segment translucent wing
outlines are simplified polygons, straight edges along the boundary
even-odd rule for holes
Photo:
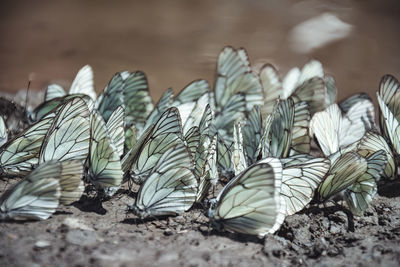
[[[293,102],[291,98],[280,102],[278,106],[277,112],[275,112],[273,120],[271,126],[269,136],[270,143],[269,147],[270,151],[270,155],[277,158],[281,158],[288,157],[289,155],[292,139],[292,132],[294,120],[295,111]]]
[[[290,155],[303,154],[310,153],[311,145],[310,146],[311,140],[309,136],[309,132],[310,114],[308,104],[305,102],[297,102],[294,107],[294,118],[292,132],[291,142]]]
[[[112,196],[117,190],[122,182],[123,174],[119,155],[117,149],[107,131],[106,125],[101,116],[94,112],[91,119],[91,130],[90,132],[91,138],[89,154],[89,179],[95,186],[98,189],[104,190],[107,195]]]
[[[246,168],[247,168],[247,163],[246,158],[247,158],[244,153],[243,144],[243,138],[240,123],[238,123],[234,125],[234,140],[232,152],[232,161],[235,175],[237,175],[241,172]]]
[[[335,80],[332,76],[325,74],[324,79],[327,92],[326,97],[325,105],[328,106],[334,103],[336,103],[337,95],[337,89],[335,84]]]
[[[379,94],[383,101],[388,107],[391,112],[392,112],[394,117],[398,120],[400,120],[400,106],[399,108],[400,100],[400,84],[396,78],[394,76],[390,75],[385,75],[381,80],[380,84],[379,93]]]
[[[185,140],[188,148],[193,159],[195,156],[197,147],[199,146],[200,140],[200,132],[198,127],[196,126],[191,127],[185,136]]]
[[[259,106],[255,106],[250,113],[248,118],[242,130],[243,134],[243,146],[246,157],[247,155],[246,161],[248,164],[252,164],[256,162],[259,155],[259,151],[258,148],[261,140],[263,129],[261,112]]]
[[[87,106],[84,100],[80,98],[74,98],[63,106],[57,114],[51,126],[47,132],[40,150],[39,161],[40,163],[51,160],[58,160],[60,161],[70,159],[85,160],[88,154],[90,134],[89,111]]]
[[[380,108],[381,114],[380,112],[381,120],[381,128],[386,128],[387,130],[382,132],[385,134],[386,131],[387,135],[388,136],[383,136],[390,141],[391,145],[398,156],[399,153],[400,155],[400,130],[399,123],[395,116],[394,115],[388,107],[383,101],[379,94],[377,94],[378,103]]]
[[[97,96],[95,91],[94,90],[93,72],[92,68],[88,65],[86,65],[80,69],[71,85],[69,92],[69,94],[84,94],[90,96],[92,100],[95,100]]]
[[[92,110],[94,106],[94,102],[89,96],[82,94],[76,94],[72,95],[68,95],[64,97],[56,98],[50,100],[42,103],[33,111],[29,114],[29,120],[32,122],[36,122],[38,121],[46,115],[53,112],[61,106],[64,105],[72,99],[77,98],[83,99],[86,103],[90,111]]]
[[[50,84],[46,89],[45,94],[45,98],[44,96],[45,101],[47,101],[51,100],[55,98],[62,97],[64,97],[66,94],[65,90],[59,85],[57,84]]]
[[[180,105],[187,103],[194,103],[201,97],[205,94],[207,94],[210,89],[208,82],[204,80],[195,80],[186,86],[175,98],[173,105],[177,107],[180,111],[179,106]],[[182,121],[186,121],[183,119],[182,117]]]
[[[61,172],[59,180],[61,189],[60,204],[67,205],[79,200],[81,197],[85,188],[83,180],[82,181],[84,171],[82,162],[78,160],[70,160],[66,161],[59,162],[61,165]]]
[[[356,182],[358,178],[366,172],[367,168],[367,161],[356,153],[352,152],[349,152],[344,154],[340,157],[335,162],[331,162],[331,167],[326,177],[323,181],[318,188],[318,194],[319,200],[324,201],[348,188]]]
[[[301,162],[294,163],[289,157],[288,164],[286,164],[286,159],[282,159],[283,169],[281,193],[286,201],[286,215],[292,215],[303,209],[312,199],[315,191],[328,171],[330,166],[330,163],[328,159],[322,158],[309,159],[307,154]]]
[[[137,183],[142,183],[148,176],[151,170],[164,152],[178,144],[183,142],[181,123],[178,110],[174,107],[172,107],[165,111],[156,123],[155,125],[151,125],[142,135],[131,149],[127,153],[122,160],[123,171]]]
[[[138,137],[137,129],[136,129],[135,125],[132,125],[132,126],[127,129],[126,129],[125,133],[125,137],[124,152],[127,153],[133,146],[136,142]]]
[[[283,199],[280,197],[280,191],[282,176],[282,166],[279,160],[275,159],[267,163],[256,164],[248,168],[230,181],[217,196],[215,205],[210,206],[209,217],[212,223],[218,227],[226,229],[230,231],[254,235],[264,236],[269,233],[275,233],[283,222],[285,215],[280,212]]]
[[[44,220],[50,217],[55,211],[59,204],[59,199],[61,195],[61,188],[59,183],[59,179],[61,174],[61,168],[60,164],[50,162],[41,165],[29,174],[29,176],[19,182],[14,186],[3,194],[0,199],[0,218],[4,219],[25,220]]]
[[[376,152],[382,149],[386,153],[387,159],[387,163],[384,171],[382,175],[389,179],[395,179],[397,171],[396,170],[396,166],[395,159],[393,153],[385,140],[380,134],[372,132],[367,132],[363,138],[360,141],[357,147],[357,152],[363,157],[367,158]]]
[[[217,162],[218,170],[221,175],[222,176],[229,179],[234,176],[234,169],[232,161],[231,162],[232,154],[231,147],[226,144],[223,139],[219,136],[218,135],[217,148]]]
[[[124,106],[120,106],[114,110],[106,124],[107,133],[111,139],[112,143],[114,144],[117,149],[117,152],[120,158],[123,154],[124,150],[125,137],[124,126],[124,121],[125,109],[122,107]]]
[[[323,78],[318,77],[314,77],[305,81],[297,87],[291,96],[292,96],[295,102],[305,101],[309,105],[310,113],[313,114],[324,109],[325,108],[326,90]]]
[[[190,103],[182,104],[184,105],[179,105],[178,108],[180,112],[180,114],[185,114],[185,115],[184,119],[182,116],[183,128],[183,133],[186,133],[191,127],[195,126],[199,126],[202,121],[205,112],[209,112],[211,113],[209,106],[209,97],[208,93],[204,93],[192,106]],[[190,107],[193,106],[193,108]]]
[[[31,171],[38,162],[40,148],[43,142],[45,135],[52,124],[56,113],[50,113],[14,138],[0,148],[0,174],[15,175],[25,174]]]
[[[368,207],[373,198],[377,192],[377,186],[376,181],[380,180],[380,176],[383,171],[386,164],[386,152],[382,150],[377,152],[370,156],[367,160],[367,169],[365,173],[359,177],[355,183],[345,191],[345,199],[348,205],[351,212],[356,215],[361,216]]]
[[[149,94],[149,91],[147,79],[144,73],[140,71],[138,71],[131,73],[125,73],[124,84],[124,101],[126,109],[126,119],[125,117],[126,126],[129,127],[135,123],[136,128],[142,131],[144,126],[146,122],[146,119],[150,114],[153,109],[153,105],[152,100]],[[166,104],[165,107],[163,102],[164,98],[161,99],[157,106],[157,114],[161,115],[170,105]],[[167,98],[172,98],[172,95],[167,94]],[[153,119],[157,120],[156,116],[154,115]],[[172,99],[168,99],[168,101],[172,101]],[[154,123],[153,121],[150,123]]]
[[[298,85],[303,83],[306,81],[315,77],[319,77],[320,78],[324,77],[324,72],[322,64],[319,61],[315,60],[311,60],[303,66],[302,70],[297,83]]]
[[[105,88],[102,93],[96,101],[96,108],[102,116],[107,123],[112,113],[119,107],[124,105],[124,88],[125,84],[123,79],[120,73],[116,73]]]
[[[170,148],[161,156],[151,172],[149,176],[140,188],[134,205],[130,207],[135,214],[141,218],[156,216],[175,215],[180,214],[190,209],[195,201],[197,192],[197,181],[190,167],[192,165],[191,158],[188,151],[183,144],[181,144]]]
[[[8,138],[8,134],[6,125],[4,121],[3,117],[0,116],[0,147],[7,142]]]
[[[278,99],[280,98],[282,93],[283,93],[282,84],[279,77],[278,72],[272,64],[267,64],[263,66],[259,75],[261,83],[263,88],[264,96],[264,102],[262,106],[262,113],[264,116],[273,112],[275,104],[276,104]]]
[[[213,139],[205,151],[203,148],[204,153],[201,154],[201,156],[205,155],[205,158],[195,157],[195,176],[199,179],[198,192],[196,199],[196,202],[200,203],[206,197],[211,186],[215,187],[218,181],[219,177],[217,167],[217,153],[216,149],[217,145],[217,134]]]

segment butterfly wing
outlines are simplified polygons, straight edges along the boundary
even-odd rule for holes
[[[66,93],[64,89],[60,85],[56,84],[50,84],[46,89],[45,94],[45,98],[44,96],[45,101],[47,101],[52,100],[52,99],[66,96]]]
[[[94,90],[93,71],[91,67],[88,65],[86,65],[80,69],[71,85],[69,92],[69,94],[84,94],[90,96],[93,101],[96,100],[97,95],[95,91]]]
[[[135,214],[143,218],[153,216],[175,215],[180,214],[190,209],[195,201],[197,192],[197,181],[190,167],[192,163],[189,152],[183,144],[178,145],[168,149],[159,159],[147,180],[143,184],[140,188],[138,195],[133,208]]]
[[[380,180],[380,176],[383,171],[386,164],[387,157],[385,151],[381,150],[371,155],[367,160],[367,169],[365,173],[359,177],[355,183],[350,188],[346,190],[344,196],[349,208],[351,212],[355,215],[361,216],[368,207],[373,198],[377,192],[377,186],[376,181]]]
[[[67,205],[79,200],[81,197],[85,188],[84,183],[82,179],[84,171],[82,162],[78,160],[69,160],[60,162],[61,166],[61,171],[59,181],[61,189],[60,204]]]
[[[0,199],[0,218],[6,219],[37,220],[44,220],[51,216],[55,211],[59,204],[59,199],[61,195],[61,190],[59,182],[59,178],[61,174],[61,167],[59,163],[50,162],[41,165],[29,174],[29,176],[19,182],[12,188],[3,194]]]
[[[282,176],[282,166],[279,160],[275,159],[267,163],[256,164],[248,168],[230,181],[219,194],[216,200],[216,206],[209,209],[209,217],[213,224],[224,228],[231,231],[254,235],[264,236],[269,233],[273,233],[278,230],[284,219],[284,214],[280,212],[282,201],[280,195],[280,191]]]
[[[116,73],[104,89],[102,94],[97,98],[96,103],[96,108],[102,116],[107,123],[112,113],[119,107],[124,105],[124,88],[125,84],[123,79],[120,73]]]
[[[89,110],[84,100],[80,98],[73,98],[62,107],[58,113],[51,126],[47,132],[40,150],[39,161],[40,163],[51,160],[61,160],[59,161],[70,159],[85,160],[88,154],[89,146],[90,133]]]
[[[111,139],[112,143],[114,144],[117,149],[117,150],[119,157],[121,157],[124,151],[125,138],[124,125],[124,121],[125,109],[122,107],[124,106],[120,106],[114,110],[106,124],[107,133]]]
[[[6,125],[4,120],[2,116],[0,116],[0,147],[7,142],[8,138],[8,134]]]
[[[89,178],[96,188],[104,190],[107,195],[112,196],[117,190],[122,182],[123,174],[119,155],[117,149],[107,131],[105,122],[100,115],[96,113],[92,113],[91,124],[91,130],[90,132],[91,138],[89,154]]]

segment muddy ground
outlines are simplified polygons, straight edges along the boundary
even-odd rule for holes
[[[264,240],[255,237],[231,233],[217,232],[210,227],[201,206],[196,207],[181,216],[155,220],[142,221],[136,220],[134,215],[125,213],[127,205],[132,203],[133,199],[123,189],[113,199],[102,202],[86,196],[72,206],[61,208],[48,220],[36,222],[9,222],[0,224],[0,266],[50,266],[55,264],[59,266],[150,266],[154,265],[173,266],[207,266],[211,265],[234,266],[250,266],[275,265],[279,266],[298,265],[341,266],[347,265],[368,266],[398,266],[400,259],[400,210],[399,183],[379,187],[381,195],[377,196],[363,217],[352,217],[348,211],[340,206],[329,204],[325,207],[311,206],[298,214],[286,218],[285,222],[277,234],[268,236]],[[6,182],[2,181],[0,187],[4,190]]]

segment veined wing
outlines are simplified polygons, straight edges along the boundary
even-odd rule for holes
[[[351,212],[355,215],[361,216],[368,207],[370,202],[377,192],[377,186],[376,181],[378,181],[383,171],[386,164],[386,155],[385,151],[381,150],[376,152],[367,159],[367,169],[357,180],[354,184],[345,191],[345,199]]]
[[[89,147],[90,132],[89,111],[87,106],[84,100],[80,98],[74,98],[63,106],[57,114],[51,126],[47,132],[40,150],[39,161],[40,163],[51,160],[58,160],[60,161],[69,159],[84,160],[87,158]]]
[[[13,139],[9,141],[0,148],[0,174],[15,175],[25,174],[31,171],[38,162],[40,148],[43,142],[45,135],[52,124],[56,113],[50,113],[42,119],[28,128]]]
[[[184,119],[181,115],[182,119],[183,127],[183,133],[186,133],[191,127],[196,126],[200,126],[202,120],[205,115],[204,113],[209,112],[211,113],[209,105],[209,94],[205,92],[192,106],[192,103],[186,103],[179,106],[178,107],[180,114],[185,114],[185,115]]]
[[[59,204],[59,200],[61,195],[61,188],[59,183],[59,179],[61,174],[61,165],[53,162],[49,162],[41,165],[29,174],[29,176],[19,182],[14,186],[3,194],[0,199],[0,218],[3,219],[26,220],[44,220],[50,217],[55,211]]]
[[[310,153],[311,147],[311,140],[309,134],[310,114],[308,104],[305,102],[299,102],[295,103],[294,110],[294,116],[291,141],[290,154],[291,155],[301,154],[305,154]]]
[[[231,152],[232,146],[228,146],[223,139],[219,136],[218,135],[217,146],[217,164],[219,173],[224,177],[229,179],[234,176],[234,169],[233,164],[231,160],[232,156],[232,150]]]
[[[233,164],[234,170],[235,175],[237,175],[241,172],[246,168],[247,168],[247,162],[246,160],[247,158],[244,153],[243,144],[243,139],[240,122],[234,125],[234,140],[232,152],[232,158],[231,160]]]
[[[277,110],[274,114],[274,117],[271,126],[269,136],[270,144],[269,146],[270,150],[270,156],[280,158],[288,157],[290,150],[292,141],[294,117],[295,113],[294,103],[291,98],[280,102],[278,106]]]
[[[125,121],[127,128],[134,124],[135,124],[136,128],[141,131],[146,128],[146,119],[151,120],[151,124],[159,118],[155,115],[161,115],[169,106],[172,99],[172,91],[163,96],[160,101],[157,105],[156,109],[157,113],[154,114],[152,118],[150,115],[153,109],[153,103],[151,98],[149,92],[148,82],[145,74],[141,71],[137,71],[132,73],[125,73],[124,77],[124,101],[126,109],[125,111],[126,115]],[[164,100],[168,102],[169,103],[164,103]]]
[[[261,83],[263,88],[264,96],[264,102],[261,109],[264,116],[273,112],[275,105],[283,92],[282,83],[279,77],[278,72],[273,65],[269,64],[265,64],[262,68],[259,75]]]
[[[400,119],[400,84],[399,82],[394,76],[390,75],[385,75],[381,80],[380,84],[379,93],[379,94],[383,101],[388,107],[391,112],[392,112],[394,117],[399,121]]]
[[[61,165],[61,172],[59,180],[61,189],[60,204],[67,205],[79,200],[83,193],[85,188],[83,180],[82,181],[84,171],[82,162],[79,160],[69,160],[65,161],[59,162]]]
[[[209,217],[212,223],[218,227],[226,229],[230,231],[260,236],[262,237],[269,233],[275,233],[283,222],[285,216],[281,211],[281,207],[284,203],[280,195],[280,191],[282,176],[282,165],[278,159],[274,159],[267,163],[256,164],[248,168],[230,181],[217,196],[215,205],[210,206]]]
[[[303,209],[312,199],[315,191],[328,171],[330,166],[330,163],[328,159],[322,158],[309,159],[306,155],[301,162],[294,163],[300,158],[298,157],[294,160],[288,158],[288,164],[286,164],[287,159],[282,159],[283,169],[281,193],[286,201],[286,215],[292,215]]]
[[[246,161],[248,164],[252,164],[256,162],[259,155],[259,151],[258,148],[260,144],[263,131],[262,118],[260,108],[259,106],[255,106],[250,113],[248,118],[242,130],[243,134],[243,146],[246,157],[247,155]]]
[[[94,102],[89,96],[82,94],[75,94],[71,95],[68,95],[64,97],[56,98],[52,99],[48,101],[44,102],[37,107],[33,112],[29,114],[29,118],[30,122],[36,122],[43,118],[46,115],[50,113],[55,112],[60,106],[64,105],[68,102],[75,98],[78,98],[83,99],[86,103],[90,111],[92,110],[94,106]]]
[[[164,152],[180,143],[183,143],[182,128],[178,110],[174,106],[165,111],[156,123],[155,125],[151,125],[142,135],[131,149],[124,157],[122,160],[122,167],[125,174],[129,176],[137,183],[142,183],[148,176],[151,170]]]
[[[319,200],[324,201],[348,188],[356,182],[358,178],[366,172],[367,168],[367,161],[356,153],[352,152],[348,152],[339,157],[335,162],[331,162],[331,167],[323,182],[319,185],[318,190],[318,196]]]
[[[192,164],[189,152],[182,143],[170,148],[161,156],[151,172],[150,175],[140,188],[135,203],[130,208],[135,214],[141,218],[156,216],[175,215],[180,214],[190,209],[195,201],[197,192],[197,181],[190,167]]]
[[[51,84],[46,88],[44,100],[47,101],[52,100],[52,99],[66,96],[67,94],[64,89],[60,85],[56,84]]]
[[[107,133],[111,139],[112,143],[114,144],[117,149],[117,152],[120,158],[123,154],[124,150],[125,138],[124,125],[124,121],[125,109],[122,107],[124,106],[120,106],[114,110],[106,124]]]
[[[3,117],[0,116],[0,147],[7,142],[8,138],[8,134],[6,125],[4,121]]]
[[[197,126],[193,126],[193,127],[189,129],[189,130],[185,136],[186,145],[190,152],[190,155],[193,157],[191,158],[195,158],[196,151],[199,145],[200,141],[200,137],[201,137],[199,129]]]
[[[88,65],[86,65],[80,69],[71,85],[69,92],[69,94],[84,94],[90,96],[93,101],[96,100],[97,95],[95,91],[94,90],[93,71],[91,67]]]
[[[310,112],[312,115],[317,112],[322,110],[325,108],[326,90],[323,78],[318,77],[314,77],[305,81],[297,87],[291,95],[295,102],[306,101],[309,106]]]
[[[395,160],[393,153],[389,147],[389,146],[385,140],[380,134],[369,131],[365,135],[360,141],[357,147],[357,153],[366,158],[367,158],[376,152],[380,150],[384,151],[387,157],[387,161],[386,166],[382,174],[387,178],[392,180],[396,178],[396,174],[397,172]]]
[[[124,105],[124,88],[125,84],[123,79],[120,73],[116,73],[104,89],[101,95],[97,98],[96,103],[96,108],[102,116],[107,123],[112,113],[119,107]]]
[[[195,168],[194,172],[199,181],[197,197],[196,198],[196,202],[200,203],[208,194],[209,189],[213,186],[215,187],[218,181],[219,177],[217,167],[217,135],[215,135],[210,144],[207,146],[201,143],[197,151],[195,161]],[[208,138],[208,136],[203,136],[203,138]]]
[[[333,77],[333,76],[325,74],[324,79],[325,85],[327,92],[326,97],[325,106],[329,106],[335,103],[336,103],[337,95],[337,89],[335,84],[335,80]]]
[[[91,139],[89,153],[89,179],[95,186],[98,189],[104,190],[107,195],[112,196],[117,190],[122,182],[123,174],[119,155],[117,149],[107,131],[106,125],[101,116],[94,112],[91,119],[91,132],[90,130]]]
[[[395,117],[388,107],[383,101],[379,94],[377,94],[378,103],[381,111],[380,115],[381,117],[381,128],[386,128],[387,136],[383,136],[389,140],[391,144],[391,145],[398,156],[400,153],[400,129],[398,120]],[[385,131],[382,132],[385,134]]]

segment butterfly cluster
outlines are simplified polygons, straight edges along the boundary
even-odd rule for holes
[[[175,96],[171,88],[166,90],[156,105],[152,102],[145,74],[141,71],[116,73],[98,97],[94,90],[92,68],[86,65],[79,71],[68,92],[58,84],[47,86],[44,102],[26,116],[31,125],[8,141],[7,125],[0,116],[0,175],[4,177],[25,177],[0,197],[0,219],[46,219],[52,215],[60,204],[67,205],[79,199],[86,189],[96,190],[99,199],[113,197],[123,184],[127,184],[130,192],[138,188],[135,199],[127,209],[140,219],[151,217],[177,215],[189,210],[197,203],[206,208],[205,214],[216,229],[261,236],[278,231],[286,216],[293,215],[312,203],[316,205],[331,200],[342,199],[353,215],[362,215],[377,192],[377,182],[381,179],[396,179],[400,150],[399,109],[400,84],[394,77],[387,75],[382,79],[377,97],[380,109],[380,133],[374,119],[375,115],[372,99],[367,94],[357,94],[337,104],[334,79],[325,73],[320,62],[312,60],[301,69],[294,68],[281,80],[277,69],[268,63],[257,73],[251,66],[245,50],[225,47],[219,55],[215,82],[212,89],[206,80],[194,80]],[[215,192],[221,188],[215,198]]]

